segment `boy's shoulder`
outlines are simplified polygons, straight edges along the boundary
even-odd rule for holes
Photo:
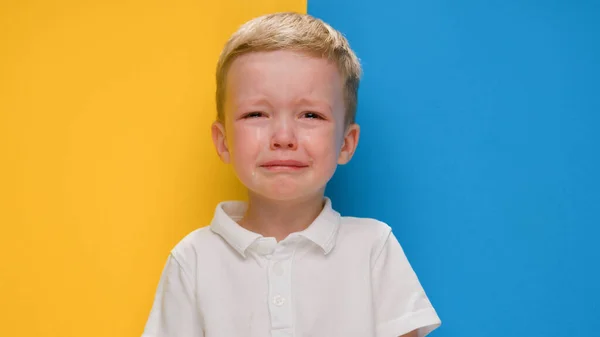
[[[220,245],[220,241],[216,234],[210,229],[210,226],[206,226],[195,229],[186,235],[170,249],[170,256],[180,265],[185,269],[193,270],[199,261],[198,259],[203,256],[210,256],[214,254],[216,248]]]
[[[367,246],[369,249],[378,250],[382,248],[389,237],[392,233],[392,227],[380,220],[374,218],[347,216],[340,216],[340,223],[337,241],[338,245],[352,245],[358,248],[358,246]]]
[[[348,231],[349,233],[358,234],[374,234],[376,235],[390,232],[392,228],[386,223],[380,220],[373,218],[366,217],[344,216],[340,216],[340,230]]]

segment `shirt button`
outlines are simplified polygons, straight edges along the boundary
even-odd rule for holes
[[[283,266],[282,268],[281,262],[277,262],[273,267],[273,272],[274,270],[275,275],[280,276],[282,276],[284,271],[283,270]]]
[[[282,306],[285,302],[285,298],[280,295],[275,295],[273,299],[273,303],[277,306]]]

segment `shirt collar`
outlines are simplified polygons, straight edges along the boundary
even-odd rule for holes
[[[247,208],[247,203],[242,201],[226,201],[218,204],[216,208],[214,216],[210,225],[211,230],[222,237],[225,241],[241,255],[246,258],[246,250],[257,240],[264,236],[248,230],[242,227],[237,223],[243,216]],[[309,227],[300,232],[289,235],[291,236],[301,236],[311,241],[322,249],[324,254],[327,254],[334,248],[339,227],[340,221],[340,214],[332,208],[331,200],[325,196],[324,201],[324,207],[318,216]]]

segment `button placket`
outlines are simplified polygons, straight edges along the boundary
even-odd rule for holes
[[[273,273],[277,276],[283,276],[284,271],[284,267],[282,265],[283,262],[279,261],[275,261],[273,265]]]
[[[274,331],[283,329],[286,330],[292,328],[291,275],[291,266],[292,258],[291,254],[284,252],[280,250],[276,250],[272,256],[268,264],[269,294],[269,305],[271,317],[271,327]]]

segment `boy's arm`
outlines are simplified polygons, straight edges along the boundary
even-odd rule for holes
[[[401,246],[388,225],[375,254],[371,273],[375,314],[377,327],[376,337],[424,337],[439,326],[441,322],[435,310],[431,304],[415,273],[408,261]]]
[[[163,270],[156,292],[152,308],[143,333],[141,337],[190,337],[188,336],[200,337],[204,336],[199,314],[197,309],[194,283],[189,273],[177,259],[173,253],[171,253]]]

